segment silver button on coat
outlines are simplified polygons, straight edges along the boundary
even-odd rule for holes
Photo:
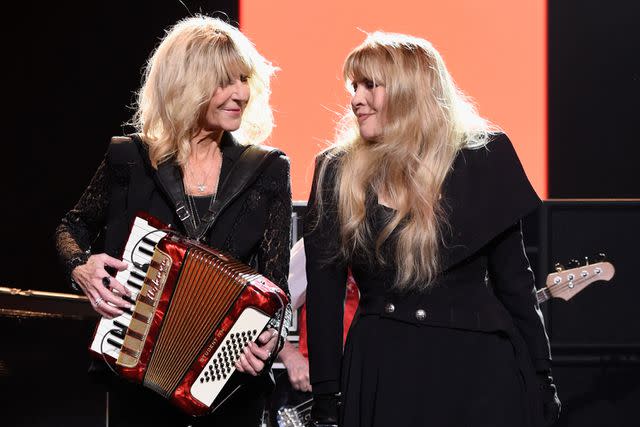
[[[386,313],[390,314],[394,312],[395,311],[395,307],[394,304],[390,303],[387,303],[384,308]]]
[[[426,311],[422,309],[418,309],[415,314],[416,319],[420,321],[425,320],[426,318]]]

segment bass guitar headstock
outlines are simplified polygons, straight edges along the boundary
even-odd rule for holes
[[[560,264],[556,264],[556,272],[552,273],[547,276],[546,283],[547,290],[551,297],[568,300],[592,283],[598,281],[609,281],[615,275],[615,268],[610,262],[604,261],[605,257],[603,253],[596,256],[597,262],[592,262],[589,258],[585,257],[583,264],[576,260],[570,260],[567,265],[568,269]]]

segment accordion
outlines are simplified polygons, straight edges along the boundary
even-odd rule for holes
[[[113,319],[102,318],[97,327],[90,348],[93,354],[104,359],[119,376],[155,391],[188,414],[196,416],[206,414],[214,410],[242,384],[244,374],[236,372],[235,363],[249,341],[255,341],[272,317],[286,306],[288,302],[285,292],[251,268],[222,253],[168,231],[160,221],[147,214],[140,214],[135,219],[123,253],[123,260],[129,263],[129,268],[117,274],[116,279],[132,291],[133,308]]]

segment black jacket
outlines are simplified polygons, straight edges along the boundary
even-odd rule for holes
[[[158,181],[158,172],[151,167],[146,148],[143,144],[129,138],[117,137],[112,139],[104,159],[89,185],[73,209],[64,216],[56,232],[56,240],[59,256],[69,272],[91,253],[105,252],[114,257],[121,257],[134,216],[140,211],[146,212],[183,233],[183,226],[175,212],[175,207]],[[223,251],[246,263],[252,263],[259,272],[270,279],[288,294],[287,283],[289,264],[291,210],[291,196],[288,158],[280,153],[239,196],[221,210],[217,219],[203,240],[210,246]],[[94,380],[116,392],[112,400],[116,403],[108,408],[131,423],[131,412],[139,413],[129,402],[155,406],[153,413],[146,415],[144,422],[167,425],[174,423],[178,425],[194,424],[193,420],[168,405],[159,405],[160,398],[155,394],[114,379],[99,361],[90,367]],[[226,424],[228,419],[236,419],[240,410],[257,420],[262,412],[263,394],[274,384],[270,369],[265,369],[262,375],[248,379],[245,388],[233,395],[220,411],[200,419],[201,425]],[[225,133],[220,144],[223,158],[218,195],[225,194],[225,179],[245,148],[234,140],[230,134]],[[179,176],[180,170],[172,161],[160,166]]]
[[[128,138],[113,138],[101,165],[75,207],[65,215],[56,233],[57,246],[62,262],[72,270],[74,258],[82,257],[85,251],[104,252],[115,257],[120,257],[134,216],[140,211],[146,212],[184,233],[183,225],[177,216],[172,202],[158,182],[158,172],[152,168],[145,146]],[[272,161],[246,190],[222,210],[204,240],[208,245],[225,252],[246,263],[253,261],[259,271],[288,293],[287,279],[288,275],[290,239],[291,196],[288,158],[281,155]],[[234,140],[230,134],[224,133],[220,146],[223,157],[220,179],[221,186],[218,193],[222,195],[225,179],[245,148]],[[160,166],[178,171],[178,166],[171,162]],[[131,144],[135,144],[135,150],[130,149]]]
[[[445,180],[442,201],[448,220],[440,249],[442,272],[432,286],[424,292],[400,293],[394,290],[387,274],[378,266],[352,265],[356,283],[367,283],[367,290],[361,294],[360,314],[375,314],[409,324],[434,326],[460,330],[506,333],[513,344],[532,408],[531,417],[538,426],[541,406],[538,380],[535,373],[550,370],[550,354],[548,341],[535,296],[534,277],[524,253],[520,228],[520,219],[539,205],[540,201],[527,179],[511,143],[505,135],[499,133],[483,148],[462,150],[455,160],[452,171]],[[336,206],[332,191],[339,160],[322,158],[318,161],[330,161],[322,190],[323,214],[319,219],[314,205],[318,192],[315,179],[307,217],[305,234],[308,286],[307,290],[310,372],[314,393],[339,392],[342,352],[342,303],[346,278],[347,262],[327,261],[337,251],[338,237]],[[456,366],[441,366],[445,370],[454,370]]]

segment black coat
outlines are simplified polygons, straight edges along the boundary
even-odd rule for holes
[[[541,202],[527,179],[511,143],[505,135],[499,134],[484,148],[461,150],[444,184],[442,199],[448,221],[441,248],[442,272],[432,286],[424,292],[401,293],[391,289],[397,265],[379,266],[363,260],[351,260],[351,267],[361,293],[360,316],[352,326],[343,357],[342,338],[342,302],[344,298],[347,262],[328,261],[338,246],[336,207],[332,192],[338,160],[330,160],[322,191],[323,215],[318,219],[314,208],[317,191],[314,181],[305,237],[308,285],[307,291],[309,355],[313,393],[343,392],[343,425],[421,425],[428,422],[432,426],[459,425],[541,425],[542,408],[536,371],[547,371],[550,366],[549,344],[535,296],[534,277],[525,254],[519,220]],[[374,229],[379,231],[390,215],[389,210],[373,202],[367,205]],[[493,415],[512,407],[512,413],[504,416]]]
[[[209,246],[222,250],[247,263],[254,260],[258,270],[287,292],[288,261],[283,263],[288,257],[291,208],[291,196],[288,159],[283,154],[271,163],[254,181],[249,187],[222,210],[204,240]],[[140,210],[148,212],[186,234],[184,228],[175,211],[175,207],[161,185],[158,171],[152,169],[144,145],[134,141],[140,153],[140,162],[126,164],[119,158],[116,162],[114,152],[122,150],[121,144],[131,144],[127,138],[111,144],[106,160],[113,169],[128,168],[120,173],[127,173],[130,177],[126,186],[113,185],[107,225],[110,232],[106,233],[105,251],[119,254],[133,216]],[[226,179],[235,163],[246,148],[235,141],[230,134],[225,133],[220,145],[223,158],[220,175],[219,197],[224,197]],[[166,175],[180,174],[176,165],[170,161],[158,167],[174,170]]]
[[[104,159],[89,185],[74,208],[66,214],[56,232],[58,251],[62,260],[70,272],[76,260],[89,250],[94,253],[105,252],[119,259],[124,248],[134,216],[139,212],[149,213],[163,222],[184,233],[184,228],[175,211],[175,207],[159,182],[158,172],[151,167],[146,147],[138,141],[118,137],[112,139]],[[287,282],[289,262],[291,210],[291,196],[288,158],[281,153],[262,170],[246,189],[220,211],[216,220],[203,241],[210,246],[223,251],[246,263],[252,263],[259,272],[270,279],[288,294]],[[114,392],[110,399],[110,416],[115,420],[113,425],[136,425],[142,423],[169,425],[185,425],[192,422],[153,393],[138,386],[132,387],[119,380],[114,381],[101,363],[93,367],[95,380],[106,383]],[[199,419],[202,425],[225,424],[229,418],[239,425],[255,425],[262,413],[264,394],[273,383],[266,368],[264,374],[249,380],[248,385],[212,416]],[[230,134],[225,133],[220,144],[223,157],[218,195],[225,195],[225,178],[246,148],[234,140]],[[160,166],[180,176],[179,168],[175,163],[169,162]],[[147,405],[154,407],[153,414],[138,409]],[[98,235],[103,235],[103,242],[99,243]]]
[[[152,215],[181,232],[185,233],[184,227],[176,214],[174,204],[159,183],[158,172],[152,168],[145,146],[128,138],[113,138],[101,165],[75,207],[64,216],[56,234],[58,250],[62,261],[65,265],[88,249],[94,253],[103,252],[115,257],[120,257],[134,216],[141,211]],[[291,195],[288,157],[281,155],[269,164],[246,189],[220,212],[216,221],[207,234],[204,242],[215,248],[226,252],[244,262],[254,261],[258,271],[265,275],[284,290],[288,290],[287,284],[290,242]],[[220,144],[223,159],[221,169],[219,194],[224,193],[225,179],[245,148],[233,139],[230,134],[225,133]],[[179,175],[178,166],[171,161],[159,166],[170,169]]]

